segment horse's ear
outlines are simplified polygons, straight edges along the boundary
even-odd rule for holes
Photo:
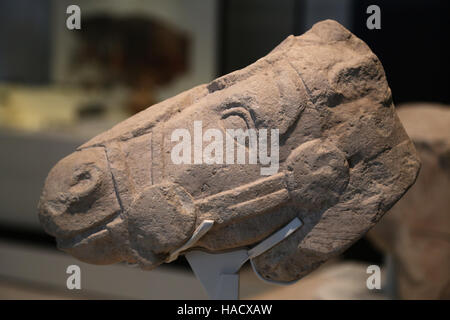
[[[196,211],[192,197],[181,186],[171,183],[163,183],[145,188],[134,200],[126,214],[131,247],[141,258],[146,259],[153,260],[157,257],[163,259],[186,242],[191,236],[194,231],[196,219]]]

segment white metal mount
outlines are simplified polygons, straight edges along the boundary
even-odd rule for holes
[[[249,250],[241,249],[229,252],[213,254],[197,250],[187,252],[185,255],[195,275],[200,281],[211,299],[228,300],[235,300],[239,298],[239,271],[243,264],[248,260],[254,258],[268,250],[286,238],[295,231],[302,226],[301,219],[295,218],[285,226]]]

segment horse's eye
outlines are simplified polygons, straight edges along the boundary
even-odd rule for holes
[[[239,129],[246,130],[255,128],[254,122],[249,112],[245,108],[241,107],[235,107],[230,109],[225,110],[222,114],[222,125],[225,130],[229,129],[233,129],[235,130]]]
[[[227,135],[232,136],[236,143],[247,146],[251,145],[250,144],[250,137],[255,138],[255,124],[249,112],[245,108],[241,107],[234,107],[224,111],[222,114],[222,126]]]
[[[248,126],[246,120],[242,116],[238,115],[232,114],[223,119],[222,122],[223,127],[227,130],[232,129],[236,130],[238,129],[247,130]]]

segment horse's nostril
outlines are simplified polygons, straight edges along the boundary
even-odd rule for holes
[[[40,203],[40,219],[47,232],[57,237],[68,238],[95,227],[120,212],[120,207],[116,195],[104,148],[100,147],[77,151],[58,162],[50,172],[46,180]]]
[[[102,171],[98,169],[95,165],[89,164],[75,171],[71,184],[69,191],[73,198],[77,200],[88,197],[94,193],[101,186],[103,177]]]
[[[91,178],[91,174],[88,172],[84,172],[80,173],[77,177],[77,180],[81,181],[82,180],[89,180]]]

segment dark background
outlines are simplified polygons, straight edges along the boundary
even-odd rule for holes
[[[450,40],[450,2],[439,0],[411,0],[407,1],[377,0],[357,0],[350,3],[350,31],[366,42],[383,63],[393,95],[395,103],[414,101],[430,101],[450,104],[449,76],[450,66],[448,44]],[[306,2],[301,0],[294,1],[282,0],[278,1],[258,0],[221,0],[219,49],[221,53],[218,73],[222,75],[244,67],[265,55],[290,34],[299,35],[307,31],[305,12]],[[366,8],[374,3],[381,8],[381,30],[369,30],[366,26],[366,21],[369,16],[366,12]]]

